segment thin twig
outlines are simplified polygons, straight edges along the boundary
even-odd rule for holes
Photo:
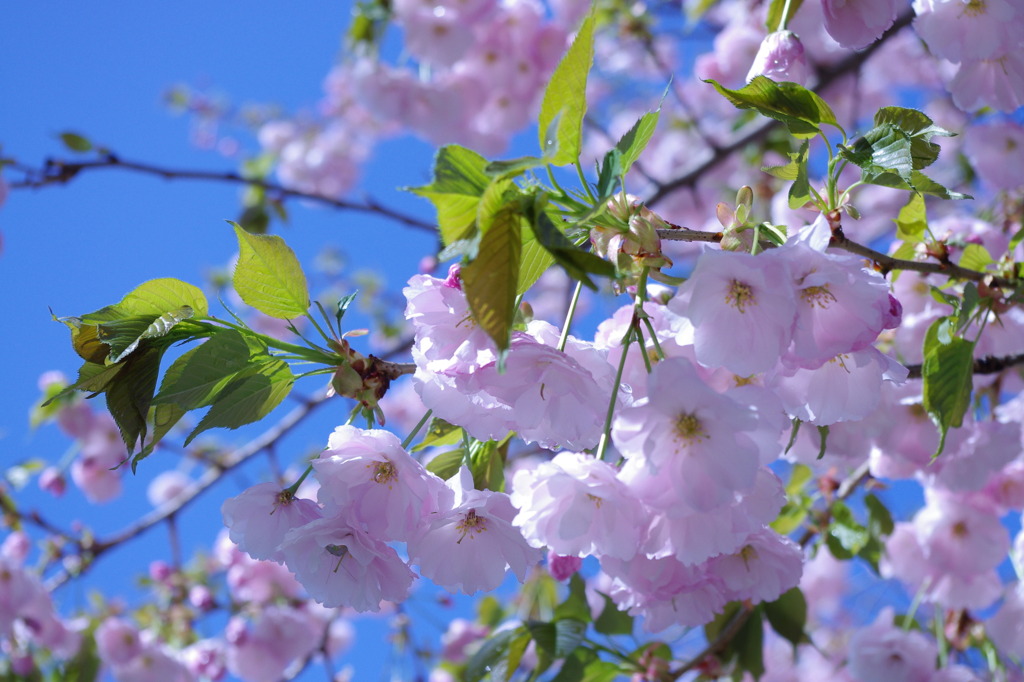
[[[83,172],[104,169],[120,169],[163,178],[167,180],[199,180],[241,184],[260,188],[284,198],[294,198],[315,202],[339,209],[380,215],[415,229],[436,233],[436,225],[413,216],[387,207],[370,198],[361,203],[292,189],[268,180],[246,177],[234,171],[207,171],[187,169],[173,169],[140,162],[124,160],[113,154],[107,154],[98,159],[78,162],[49,158],[41,169],[28,166],[20,163],[10,164],[11,168],[23,172],[27,177],[23,180],[9,183],[10,189],[36,189],[59,184],[67,184]]]

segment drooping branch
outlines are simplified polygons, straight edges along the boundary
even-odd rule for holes
[[[25,179],[9,183],[10,189],[37,189],[55,185],[67,184],[84,172],[106,169],[117,169],[155,176],[168,180],[201,180],[259,187],[281,198],[294,198],[318,203],[338,209],[379,215],[418,230],[436,232],[436,225],[411,215],[387,207],[368,197],[362,202],[333,198],[289,188],[269,180],[247,177],[233,171],[210,171],[168,168],[140,162],[125,160],[109,152],[99,158],[86,161],[71,161],[59,159],[48,159],[41,169],[18,163],[10,164],[9,167],[25,174]]]

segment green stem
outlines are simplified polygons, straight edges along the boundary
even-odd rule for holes
[[[593,193],[587,180],[581,164],[577,158],[574,164],[579,176],[580,181],[590,200],[596,203],[597,199]]]
[[[410,445],[418,433],[427,422],[432,415],[432,410],[428,409],[421,419],[402,443],[402,448],[407,450]]]
[[[577,305],[580,297],[582,286],[582,281],[577,281],[576,286],[572,295],[563,326],[557,348],[560,351],[564,351],[572,321],[574,317]]]
[[[309,465],[299,478],[290,486],[283,491],[290,498],[294,496],[300,486],[306,478],[313,470],[312,465]]]
[[[785,0],[777,31],[781,31],[786,30],[788,20],[788,16],[791,10],[791,0]]]
[[[630,344],[633,340],[636,329],[632,322],[623,343],[623,348],[607,412],[603,431],[596,452],[596,458],[600,460],[604,458],[610,437],[610,431],[617,401],[618,386],[619,388],[622,378]]]
[[[254,331],[248,328],[220,319],[210,318],[210,321],[192,321],[196,324],[205,326],[216,334],[219,324],[235,330],[244,335],[259,339],[269,347],[291,353],[298,357],[320,364],[335,365],[339,362],[338,356],[326,353],[322,350],[292,344]]]
[[[314,317],[307,310],[305,313],[305,317],[313,324],[316,329],[329,345],[334,339],[326,334],[320,326]]]

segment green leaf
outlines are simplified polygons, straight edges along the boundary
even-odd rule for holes
[[[491,337],[501,352],[509,347],[509,339],[515,316],[515,301],[518,283],[522,242],[520,216],[516,206],[506,204],[486,218],[486,232],[481,221],[482,236],[478,256],[470,263],[462,267],[461,274],[464,291],[475,322]]]
[[[789,192],[788,199],[788,204],[791,209],[798,209],[811,201],[811,189],[808,174],[808,158],[809,142],[805,140],[802,144],[794,160],[796,164],[796,176]]]
[[[570,277],[583,283],[591,289],[596,291],[597,287],[590,278],[589,273],[611,278],[616,275],[615,265],[592,253],[584,251],[573,244],[555,225],[544,211],[535,211],[531,216],[530,225],[536,235],[538,243],[545,248]]]
[[[942,318],[931,325],[926,334],[924,344],[924,358],[922,366],[923,392],[923,406],[940,431],[940,442],[934,457],[942,453],[949,428],[962,426],[963,417],[970,405],[972,385],[974,343],[959,337],[950,338],[948,343],[941,343],[939,336],[940,328],[947,318]]]
[[[484,172],[491,177],[496,177],[511,178],[517,176],[526,171],[545,165],[549,160],[545,158],[532,156],[526,156],[513,159],[495,161],[491,162],[484,168]]]
[[[463,435],[462,428],[454,425],[438,417],[434,417],[431,421],[429,426],[421,442],[412,448],[410,452],[418,452],[428,447],[453,445],[462,441]]]
[[[77,391],[86,391],[95,395],[104,392],[111,382],[124,367],[124,364],[106,365],[86,361],[79,369],[78,377],[74,383],[44,401],[40,407],[45,407],[58,400]]]
[[[775,601],[763,605],[764,613],[773,630],[792,644],[794,649],[800,644],[807,641],[805,630],[807,619],[807,605],[806,600],[802,592],[798,587],[794,587],[782,595]]]
[[[160,361],[166,349],[166,345],[156,345],[145,341],[122,363],[123,367],[105,386],[105,393],[108,410],[113,416],[130,455],[140,440],[144,441],[147,433],[147,418],[158,378]]]
[[[780,30],[784,26],[788,26],[789,22],[795,14],[802,4],[803,0],[771,0],[766,20],[766,29],[770,33]],[[788,10],[783,20],[783,11],[788,5]]]
[[[133,474],[135,473],[139,462],[149,456],[162,439],[181,419],[188,412],[175,404],[151,406],[148,426],[150,433],[149,441],[144,446],[141,451],[132,458],[131,465]]]
[[[554,620],[560,620],[568,618],[587,623],[593,619],[586,595],[586,585],[583,579],[577,573],[572,575],[569,582],[569,593],[565,600],[555,608]]]
[[[911,150],[911,137],[907,134],[891,125],[886,125],[873,128],[855,141],[852,146],[839,145],[838,149],[841,156],[862,169],[864,173],[873,175],[891,173],[909,183],[914,166]]]
[[[459,240],[468,238],[476,222],[478,205],[481,197],[492,180],[484,171],[488,164],[487,159],[472,150],[456,145],[447,145],[439,149],[434,160],[432,184],[406,189],[431,201],[437,210],[438,226],[443,245],[447,246]]]
[[[914,244],[923,240],[928,226],[925,202],[923,195],[914,193],[909,201],[900,211],[895,221],[897,226],[897,237],[907,243]]]
[[[785,124],[794,136],[802,138],[812,137],[820,133],[820,124],[827,124],[839,127],[834,114],[828,104],[813,92],[797,84],[788,82],[777,83],[763,76],[756,76],[750,83],[740,90],[731,90],[710,79],[705,81],[713,85],[717,91],[739,109],[753,109],[765,116],[779,121]]]
[[[545,157],[549,157],[552,165],[560,166],[575,162],[579,157],[582,139],[582,124],[586,109],[586,85],[593,58],[594,15],[590,12],[584,20],[571,46],[554,71],[544,92],[538,124],[540,148]]]
[[[542,622],[532,622],[526,624],[539,650],[554,659],[564,658],[572,654],[582,642],[587,628],[586,623],[575,619],[564,619],[552,623]]]
[[[208,316],[208,302],[201,290],[193,285],[174,278],[160,278],[145,282],[126,295],[115,307],[122,313],[118,317],[149,315],[159,316],[171,311],[179,310],[186,306],[191,308],[193,312],[192,317],[201,318]],[[98,311],[90,316],[83,316],[83,319],[99,314],[103,311]],[[92,319],[87,321],[101,322],[106,320]]]
[[[893,533],[894,527],[894,522],[891,514],[888,509],[875,494],[870,493],[865,496],[865,504],[869,513],[868,528],[874,534],[880,536],[887,536]]]
[[[622,671],[617,664],[599,659],[595,653],[589,649],[580,648],[567,658],[556,675],[551,682],[612,682],[622,676]]]
[[[656,129],[660,115],[660,106],[657,110],[643,114],[630,129],[617,143],[615,147],[621,154],[622,176],[627,173],[646,148]]]
[[[474,482],[474,487],[478,490],[486,489],[500,492],[504,490],[504,467],[507,453],[508,437],[502,441],[474,441],[470,447],[469,463]]]
[[[616,148],[612,148],[605,155],[599,167],[596,191],[600,201],[611,197],[617,187],[618,182],[624,173],[622,166],[622,153]]]
[[[517,296],[526,293],[539,278],[554,262],[554,258],[548,250],[540,244],[533,229],[521,229],[522,242],[521,249],[519,279],[516,291]]]
[[[521,626],[516,628],[502,631],[485,640],[481,646],[468,661],[465,672],[465,682],[480,682],[507,652],[512,641],[527,631],[525,627]]]
[[[501,680],[508,682],[512,677],[518,668],[527,647],[532,640],[531,634],[526,632],[513,639],[509,644],[506,654],[500,658],[496,664],[492,669],[490,675],[491,680]]]
[[[971,195],[956,192],[949,190],[937,182],[916,170],[911,172],[909,181],[902,178],[897,174],[892,172],[874,173],[866,171],[862,172],[862,181],[867,184],[871,184],[916,192],[923,194],[936,196],[949,200],[955,200],[974,199]]]
[[[87,152],[93,149],[93,145],[90,140],[79,134],[72,132],[65,132],[60,134],[60,139],[65,146],[72,151],[79,152]]]
[[[958,264],[962,267],[977,271],[983,271],[991,264],[995,262],[992,256],[983,245],[975,243],[969,243],[964,248],[960,260]]]
[[[439,454],[431,459],[426,465],[426,469],[440,478],[447,481],[458,473],[465,460],[465,450],[461,448]]]
[[[852,556],[860,552],[870,539],[870,532],[856,520],[852,512],[846,504],[840,501],[835,501],[832,506],[832,521],[829,528],[829,538],[836,540],[844,550]]]
[[[165,372],[159,392],[154,399],[154,404],[177,404],[186,411],[209,405],[216,399],[218,394],[236,374],[250,366],[251,349],[243,336],[235,330],[225,329],[215,334],[201,345],[180,356]]]
[[[762,608],[755,608],[752,614],[739,629],[736,635],[727,646],[727,651],[731,650],[735,654],[739,670],[750,673],[756,681],[764,674],[765,670],[763,658],[764,647],[763,642],[764,633],[762,621]]]
[[[116,320],[99,325],[97,329],[97,338],[108,345],[110,350],[109,362],[117,363],[133,352],[143,339],[154,339],[166,336],[180,322],[193,316],[193,310],[189,305],[160,315],[139,315]],[[165,345],[180,339],[182,335],[175,335]]]
[[[606,595],[602,593],[601,595],[605,601],[605,605],[600,615],[594,622],[595,629],[598,633],[606,635],[631,635],[633,631],[634,618],[626,612],[620,611],[617,605]]]
[[[888,125],[898,129],[911,137],[913,168],[919,170],[928,166],[936,160],[940,151],[940,147],[930,141],[933,136],[955,136],[955,134],[939,126],[935,125],[931,119],[921,111],[900,107],[890,106],[881,108],[876,113],[874,119],[875,126],[883,126]]]
[[[255,361],[249,370],[236,376],[219,392],[207,413],[185,440],[185,446],[204,431],[217,427],[235,428],[260,420],[272,411],[290,393],[294,378],[286,362],[278,358],[267,357]]]
[[[230,223],[234,229],[239,242],[239,255],[233,275],[233,284],[239,295],[246,304],[273,318],[290,319],[303,316],[309,307],[309,296],[306,278],[295,254],[280,236],[251,234],[235,223]]]

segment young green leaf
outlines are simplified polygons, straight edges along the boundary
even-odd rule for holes
[[[800,644],[808,640],[805,630],[807,621],[807,605],[806,600],[802,592],[798,587],[794,587],[772,602],[764,604],[764,613],[773,630],[793,645],[794,649]]]
[[[522,249],[521,217],[515,205],[506,205],[489,217],[488,228],[481,238],[479,253],[473,261],[462,268],[461,273],[464,291],[475,321],[494,341],[499,350],[506,350],[509,346],[509,340],[515,316],[515,303]]]
[[[974,343],[959,337],[951,337],[946,344],[940,341],[940,328],[948,318],[942,318],[931,325],[926,334],[924,344],[924,360],[922,366],[923,392],[923,406],[940,431],[940,442],[933,457],[937,457],[943,451],[949,428],[961,426],[965,414],[970,405],[972,387]]]
[[[994,259],[988,251],[983,245],[975,243],[970,243],[965,246],[958,264],[962,267],[972,270],[979,271],[984,271],[988,265],[994,263]]]
[[[294,378],[286,362],[278,358],[267,357],[253,360],[250,370],[238,374],[217,394],[208,412],[185,440],[186,446],[204,431],[217,427],[235,428],[260,420],[272,411],[290,392]]]
[[[634,627],[634,618],[625,611],[621,611],[611,598],[602,593],[605,604],[599,616],[594,622],[595,629],[598,633],[606,635],[632,635]]]
[[[231,223],[239,241],[239,255],[233,277],[234,287],[244,302],[270,317],[281,319],[291,319],[304,315],[309,306],[309,295],[306,279],[295,253],[287,246],[282,238],[274,235],[258,235],[249,233],[235,223]]]
[[[528,631],[524,625],[519,627],[502,631],[488,638],[470,658],[468,662],[464,673],[466,682],[480,682],[507,652],[512,641]]]
[[[60,134],[60,138],[63,144],[69,149],[76,152],[87,152],[93,150],[93,145],[90,140],[79,134],[72,132],[65,132]]]
[[[487,159],[472,150],[456,145],[447,145],[439,149],[434,159],[433,179],[430,185],[407,188],[411,192],[428,199],[435,205],[439,230],[442,242],[446,246],[470,236],[476,222],[479,200],[493,179],[484,171],[489,166]]]
[[[154,404],[176,404],[187,411],[209,405],[216,399],[218,394],[236,374],[250,366],[250,348],[241,334],[233,329],[223,329],[197,347],[180,356],[165,372],[159,392],[154,398]]]
[[[465,461],[465,450],[461,448],[441,453],[431,459],[425,468],[443,480],[448,480],[457,474]]]
[[[820,124],[827,124],[839,127],[834,114],[828,104],[813,92],[797,84],[788,82],[777,83],[763,76],[756,76],[749,84],[738,90],[728,89],[711,79],[704,81],[711,84],[738,109],[751,109],[785,124],[794,136],[802,138],[812,137],[820,133]]]
[[[147,433],[147,418],[157,383],[160,361],[166,349],[166,345],[157,345],[147,341],[140,344],[139,348],[122,362],[123,368],[106,384],[105,393],[108,411],[113,416],[130,455],[140,440],[144,441]]]
[[[138,463],[150,455],[161,440],[185,415],[187,411],[174,404],[155,405],[150,408],[148,421],[149,439],[140,452],[133,457],[131,463],[132,473],[136,473]]]
[[[539,211],[529,217],[531,226],[539,244],[545,248],[570,277],[581,282],[589,288],[596,291],[597,287],[590,278],[589,273],[611,278],[616,274],[614,265],[594,254],[583,250],[576,246],[558,229],[545,212]]]
[[[550,164],[558,166],[570,164],[578,160],[582,142],[582,124],[586,109],[586,85],[593,58],[594,13],[590,13],[584,20],[571,46],[556,68],[544,92],[538,124],[540,149]]]
[[[913,194],[908,202],[900,211],[895,221],[897,226],[897,238],[913,244],[922,241],[927,229],[927,221],[926,208],[923,195],[919,194]]]
[[[625,135],[617,142],[615,147],[621,154],[622,175],[626,174],[646,148],[657,126],[660,115],[660,107],[656,111],[647,112],[640,117]]]
[[[193,285],[174,278],[161,278],[146,281],[130,292],[114,307],[121,311],[121,317],[136,315],[162,315],[168,312],[178,310],[185,306],[191,307],[194,318],[202,318],[208,316],[208,302],[201,290]],[[104,321],[94,318],[100,311],[89,316],[91,322]]]

